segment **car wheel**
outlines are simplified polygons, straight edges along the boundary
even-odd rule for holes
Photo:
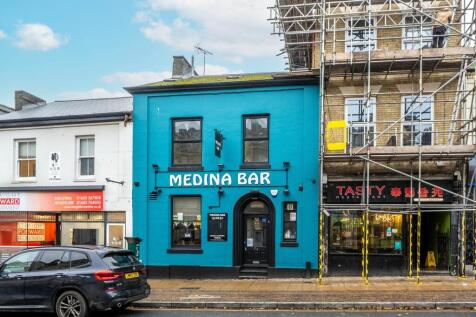
[[[79,293],[75,291],[66,291],[59,296],[57,300],[55,305],[57,317],[86,317],[88,314],[88,307],[86,301],[83,296]]]

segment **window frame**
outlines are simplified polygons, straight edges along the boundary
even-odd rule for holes
[[[203,117],[175,117],[171,119],[172,126],[171,131],[171,162],[170,166],[171,166],[170,170],[190,170],[203,169]],[[174,148],[175,143],[197,143],[201,144],[200,157],[200,164],[176,164],[175,161],[175,146]],[[179,122],[182,121],[200,121],[200,140],[184,141],[175,141],[175,122]]]
[[[239,167],[243,169],[250,168],[264,168],[268,169],[271,168],[270,163],[270,113],[264,113],[262,114],[246,114],[242,115],[242,165]],[[266,162],[245,162],[245,155],[246,151],[245,147],[246,141],[267,141],[267,158]],[[256,138],[246,138],[246,119],[258,119],[260,118],[267,118],[267,133],[266,137]]]
[[[418,96],[409,95],[405,95],[401,97],[401,115],[403,118],[400,125],[400,146],[418,146],[418,144],[412,143],[414,144],[406,145],[404,143],[404,126],[418,126],[420,121],[406,121],[405,118],[406,113],[405,110],[405,102],[406,98],[411,98],[413,99]],[[431,125],[431,130],[430,135],[431,139],[430,146],[434,145],[434,122],[435,98],[429,94],[425,94],[421,96],[423,99],[431,96],[429,99],[431,103],[430,120],[422,120],[422,124]],[[414,133],[412,128],[411,135],[415,134]],[[428,123],[423,123],[426,121]],[[413,141],[413,136],[412,139]]]
[[[15,144],[15,176],[15,180],[21,182],[35,182],[37,178],[37,142],[36,138],[26,138],[24,139],[16,139],[14,140]],[[35,154],[34,158],[35,162],[35,176],[29,177],[21,177],[20,174],[20,168],[19,164],[21,160],[31,160],[30,158],[24,159],[20,159],[20,143],[30,143],[32,142],[36,143],[35,144]]]
[[[283,201],[282,205],[283,207],[283,215],[282,213],[283,219],[283,223],[282,240],[283,244],[293,244],[298,242],[298,210],[297,205],[298,205],[297,201]],[[285,237],[285,231],[286,223],[295,223],[295,231],[296,231],[294,239],[286,238]],[[290,213],[293,212],[296,214],[296,220],[292,221],[286,221],[286,213]],[[293,205],[294,210],[288,210],[287,207],[288,203]]]
[[[420,49],[419,47],[415,47],[415,44],[419,45],[419,40],[418,41],[418,43],[415,43],[415,39],[413,38],[408,38],[406,37],[406,33],[407,29],[411,28],[420,27],[418,23],[416,24],[412,24],[409,26],[405,26],[402,30],[402,36],[401,49],[404,50],[411,50]],[[430,34],[431,35],[427,36],[429,44],[431,49],[432,45],[432,30],[433,26],[432,25],[425,25],[427,26],[423,26],[423,31],[426,27],[430,32]],[[408,15],[401,18],[403,19],[412,18],[413,20],[417,19],[417,17],[412,15]],[[406,48],[405,45],[408,44],[412,44],[412,48]],[[422,22],[425,23],[429,23],[431,24],[431,20],[426,21],[428,22]],[[422,15],[418,16],[422,18],[426,18],[428,17],[420,16]],[[407,23],[405,20],[405,24]],[[418,39],[420,38],[418,37],[416,38]],[[425,43],[424,40],[423,43]]]
[[[353,48],[355,47],[355,43],[352,39],[351,34],[352,28],[349,26],[353,23],[356,23],[361,20],[366,21],[369,19],[366,17],[359,17],[354,20],[354,18],[349,18],[345,20],[346,28],[348,28],[345,33],[344,49],[345,53],[356,53],[363,52],[374,51],[378,49],[377,42],[377,32],[378,34],[377,28],[375,24],[377,19],[373,18],[370,19],[373,27],[370,29],[372,33],[373,37],[371,41],[370,47],[371,49],[367,46],[368,40],[366,40],[364,45],[366,46],[366,50],[362,50],[354,51]],[[361,41],[357,42],[361,44]],[[373,49],[372,47],[373,44]]]
[[[349,112],[349,108],[348,101],[356,100],[361,101],[365,101],[366,98],[362,97],[345,97],[344,100],[344,119],[346,123],[347,128],[346,128],[348,148],[351,146],[351,142],[350,142],[352,134],[350,132],[351,127],[364,127],[364,130],[368,122],[356,123],[351,122],[348,120]],[[373,97],[369,99],[372,104],[372,121],[368,127],[375,129],[373,133],[375,137],[376,122],[377,106],[376,98]],[[353,144],[351,148],[362,148],[365,143],[365,139],[362,146],[356,146]],[[371,146],[375,146],[376,141],[374,136]],[[352,124],[349,128],[349,121]]]
[[[95,135],[78,135],[80,136],[76,136],[76,179],[79,180],[95,180],[96,176],[96,137]],[[86,139],[93,139],[94,141],[94,154],[91,158],[91,156],[81,156],[81,140],[85,140]],[[94,163],[94,174],[92,175],[81,175],[81,159],[89,159],[92,158]]]
[[[170,232],[170,244],[169,242],[170,248],[166,251],[169,253],[202,253],[202,249],[203,242],[202,238],[203,234],[203,202],[202,195],[195,195],[170,195],[170,226],[169,224]],[[201,225],[200,223],[200,244],[196,245],[174,245],[174,221],[173,217],[174,213],[174,198],[199,198],[200,204],[199,211]]]

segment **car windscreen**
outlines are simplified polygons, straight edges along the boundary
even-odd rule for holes
[[[132,254],[128,253],[107,253],[103,258],[104,262],[110,267],[113,268],[122,267],[140,264],[140,263],[136,256]]]

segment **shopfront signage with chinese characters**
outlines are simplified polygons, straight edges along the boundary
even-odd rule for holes
[[[0,192],[0,211],[41,211],[50,212],[73,211],[102,211],[104,203],[103,192],[101,191],[79,191],[75,192],[61,191],[56,192]]]
[[[49,159],[49,180],[60,180],[61,178],[61,160],[60,162],[61,154],[58,152],[50,152]]]
[[[409,203],[412,198],[414,203],[421,201],[423,203],[452,203],[452,195],[444,191],[440,188],[431,186],[422,183],[420,189],[417,182],[413,182],[413,188],[409,182],[395,181],[378,181],[376,182],[371,182],[368,188],[369,198],[370,203]],[[363,194],[365,196],[365,186],[362,185],[362,182],[329,182],[327,193],[327,203],[361,203]],[[451,190],[450,181],[428,181],[440,187]]]

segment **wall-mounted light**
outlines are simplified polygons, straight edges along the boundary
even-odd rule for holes
[[[224,164],[218,164],[218,169],[219,171],[223,171],[224,169]]]
[[[283,161],[283,166],[285,170],[288,170],[290,166],[290,162],[286,162],[288,161],[284,162]]]
[[[115,183],[117,184],[124,185],[125,181],[116,181],[109,178],[104,179],[107,181],[105,182]]]
[[[156,164],[152,164],[152,168],[153,168],[155,173],[158,173],[159,171],[159,166]]]
[[[224,191],[220,186],[218,190],[218,195],[221,196],[225,195],[224,194]]]
[[[302,192],[303,190],[303,186],[301,183],[298,187],[298,190]]]
[[[290,192],[288,188],[285,188],[283,192],[285,196],[286,195],[289,195]]]

